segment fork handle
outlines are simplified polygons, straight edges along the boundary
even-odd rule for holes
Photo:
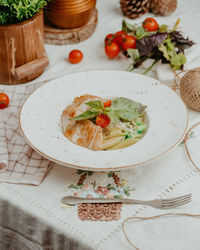
[[[61,199],[61,200],[64,204],[75,205],[83,203],[115,203],[132,204],[146,204],[149,202],[145,201],[137,200],[133,199],[119,198],[88,198],[78,197],[70,196],[66,196]]]

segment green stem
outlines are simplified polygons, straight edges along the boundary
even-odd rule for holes
[[[131,67],[133,68],[129,71],[132,72],[137,68]]]
[[[136,69],[133,67],[133,63],[131,63],[126,70],[127,71],[131,72]]]
[[[146,69],[143,73],[144,75],[148,73],[155,65],[160,59],[159,57],[157,60],[156,58],[149,68]]]

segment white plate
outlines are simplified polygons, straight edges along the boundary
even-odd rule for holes
[[[87,72],[81,72],[65,76],[47,83],[31,94],[22,106],[19,119],[21,131],[29,145],[45,157],[61,165],[79,169],[98,171],[121,170],[144,164],[156,159],[162,156],[176,146],[182,139],[186,131],[188,120],[188,115],[187,108],[177,94],[168,87],[154,79],[138,74],[120,71],[91,71]],[[146,111],[149,121],[149,126],[147,131],[143,138],[135,144],[124,149],[109,151],[93,151],[74,144],[64,137],[60,124],[61,115],[66,106],[72,103],[74,98],[87,93],[103,97],[119,97],[123,96],[132,99],[148,106]]]

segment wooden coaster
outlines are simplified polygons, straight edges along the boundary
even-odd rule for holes
[[[49,24],[45,23],[44,28],[44,39],[45,43],[58,45],[71,44],[78,43],[87,39],[92,35],[96,27],[98,18],[98,13],[96,9],[95,8],[88,23],[83,26],[73,29],[62,29],[54,27]]]

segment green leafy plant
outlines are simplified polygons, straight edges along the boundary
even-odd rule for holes
[[[4,25],[18,23],[29,19],[35,15],[37,13],[47,4],[48,0],[0,0],[0,24]]]

